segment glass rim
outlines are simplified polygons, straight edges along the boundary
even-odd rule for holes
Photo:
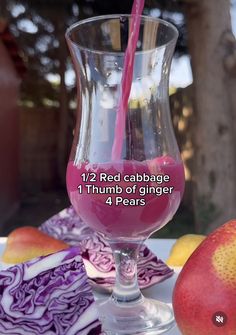
[[[65,37],[67,41],[78,48],[84,51],[90,52],[96,54],[105,55],[105,54],[109,55],[124,56],[126,51],[104,51],[83,46],[76,42],[71,39],[71,33],[76,30],[79,26],[96,21],[112,19],[117,19],[121,17],[125,17],[130,18],[134,15],[131,14],[107,14],[109,15],[92,16],[92,17],[77,21],[66,29]],[[168,27],[172,30],[174,34],[172,38],[168,42],[156,47],[147,50],[139,51],[135,51],[135,55],[150,53],[176,43],[179,33],[176,27],[171,23],[165,20],[145,15],[141,15],[141,18],[145,20],[150,21],[161,24]]]

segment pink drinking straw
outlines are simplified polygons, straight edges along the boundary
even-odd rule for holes
[[[124,66],[122,74],[121,85],[121,91],[119,100],[115,126],[114,140],[112,150],[112,160],[115,161],[121,158],[122,147],[124,135],[125,127],[126,117],[128,106],[128,101],[131,89],[133,74],[134,59],[139,33],[140,28],[141,16],[144,6],[145,0],[134,0],[131,16],[132,19],[131,24],[131,31],[124,59]]]

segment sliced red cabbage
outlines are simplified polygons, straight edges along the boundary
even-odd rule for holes
[[[89,285],[80,252],[80,248],[76,247],[71,248],[46,256],[34,259],[31,261],[16,265],[0,272],[0,334],[23,335],[101,335],[101,327],[98,317],[90,285]]]
[[[44,232],[53,237],[63,241],[71,245],[76,245],[85,238],[89,236],[93,233],[93,230],[86,225],[80,218],[76,213],[72,206],[70,206],[57,214],[53,216],[43,223],[39,229]]]
[[[82,251],[82,255],[88,277],[92,281],[93,285],[100,287],[109,291],[111,291],[115,281],[115,266],[111,249],[105,239],[97,234],[93,234],[91,237],[84,240],[80,243]],[[142,289],[149,287],[166,279],[173,275],[173,271],[161,260],[156,257],[144,244],[140,249],[139,259],[137,266],[139,286]]]
[[[115,281],[115,267],[111,249],[105,239],[93,231],[81,220],[72,207],[69,207],[45,222],[40,228],[44,232],[69,244],[74,245],[79,243],[82,250],[82,255],[86,270],[89,278],[95,286],[111,291]],[[172,276],[174,272],[161,260],[156,257],[144,244],[140,251],[140,256],[138,262],[138,279],[140,287],[143,289],[160,282]]]

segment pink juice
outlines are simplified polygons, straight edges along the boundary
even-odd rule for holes
[[[117,238],[121,237],[132,238],[145,238],[151,233],[165,225],[174,215],[178,207],[182,197],[184,189],[184,171],[182,163],[173,159],[168,156],[164,156],[142,162],[130,160],[131,161],[122,160],[114,162],[93,164],[91,163],[82,163],[75,166],[73,162],[69,162],[67,169],[67,186],[69,197],[76,211],[85,222],[96,231],[102,232],[107,236],[111,238]]]

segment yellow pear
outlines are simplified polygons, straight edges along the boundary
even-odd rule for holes
[[[186,234],[181,237],[176,241],[171,250],[170,253],[169,257],[166,262],[169,266],[174,266],[179,267],[184,265],[190,256],[193,252],[205,238],[205,236],[203,235],[191,234]]]

